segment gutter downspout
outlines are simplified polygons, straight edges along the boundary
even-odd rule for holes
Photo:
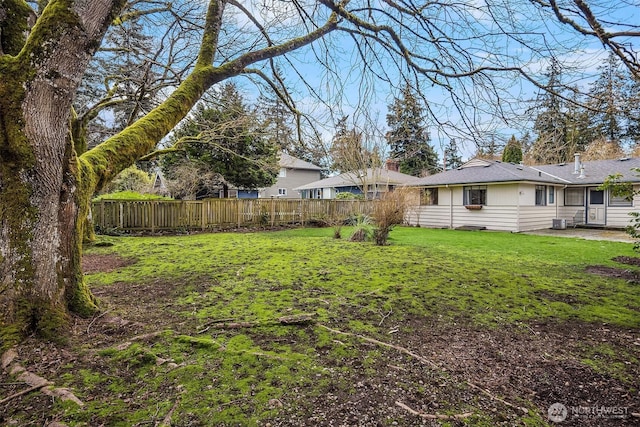
[[[449,229],[453,229],[453,189],[447,184],[445,184],[445,187],[449,189],[450,198],[449,202]]]

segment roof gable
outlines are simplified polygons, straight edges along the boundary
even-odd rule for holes
[[[408,185],[413,183],[417,178],[413,176],[398,172],[382,168],[369,168],[362,171],[347,172],[317,181],[295,188],[295,190],[307,190],[321,188],[333,188],[359,186],[364,183],[368,184],[393,185]]]
[[[279,166],[282,168],[296,169],[307,170],[321,171],[322,168],[309,162],[297,158],[289,155],[285,153],[280,154]]]

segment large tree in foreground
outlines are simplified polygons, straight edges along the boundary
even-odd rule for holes
[[[250,76],[252,82],[260,81],[295,111],[278,69],[299,66],[300,70],[289,73],[299,78],[306,93],[327,104],[337,91],[325,91],[331,82],[339,83],[357,75],[366,76],[360,90],[369,94],[373,81],[390,84],[400,81],[426,82],[447,92],[467,128],[482,121],[467,109],[480,103],[486,113],[491,105],[499,109],[509,103],[491,101],[499,97],[504,102],[505,86],[519,76],[534,80],[519,68],[547,55],[547,43],[523,25],[534,20],[535,13],[545,20],[551,12],[529,1],[507,6],[503,1],[436,3],[419,6],[406,2],[388,2],[377,8],[362,0],[339,2],[328,0],[307,3],[283,1],[245,2],[218,0],[185,3],[202,8],[201,19],[186,19],[176,28],[183,30],[187,25],[197,30],[197,52],[183,64],[187,71],[179,84],[165,87],[156,108],[140,116],[129,115],[125,128],[85,152],[72,107],[87,66],[100,47],[108,28],[147,14],[163,12],[180,19],[173,9],[178,2],[107,0],[56,0],[44,1],[0,0],[0,294],[2,346],[34,331],[50,337],[58,336],[67,324],[70,311],[86,315],[96,310],[96,303],[83,280],[80,266],[83,219],[88,215],[90,196],[138,159],[148,154],[187,114],[205,92],[215,84],[240,75]],[[519,52],[518,58],[495,51],[495,46],[507,46]],[[311,57],[316,61],[311,72],[302,70]],[[351,59],[358,54],[360,61],[340,62],[336,54]],[[146,34],[155,35],[157,22],[151,21]],[[149,64],[163,60],[158,53]],[[528,6],[534,11],[522,20]],[[345,69],[344,63],[352,63],[352,70]],[[502,118],[508,111],[497,111]]]
[[[121,131],[90,150],[78,155],[70,129],[72,106],[78,86],[91,59],[109,26],[122,20],[125,1],[97,0],[91,1],[51,0],[31,26],[29,22],[37,16],[26,1],[0,1],[0,287],[2,342],[3,346],[34,330],[48,337],[56,337],[67,323],[69,311],[87,315],[96,310],[96,302],[86,286],[80,266],[83,217],[87,217],[90,197],[123,170],[145,155],[184,118],[205,91],[215,84],[243,72],[252,64],[305,46],[336,28],[336,14],[329,14],[313,29],[276,45],[270,43],[232,58],[216,58],[226,1],[212,1],[208,4],[197,59],[189,75],[159,106]]]

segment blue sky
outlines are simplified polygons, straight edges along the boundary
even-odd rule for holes
[[[316,52],[335,64],[338,74],[322,73],[316,63],[314,54],[308,50],[289,55],[290,60],[316,92],[335,103],[330,107],[316,101],[302,85],[295,85],[299,78],[290,72],[286,81],[293,85],[299,106],[325,124],[323,131],[326,139],[332,136],[332,117],[337,118],[344,114],[349,114],[357,127],[380,137],[386,129],[385,116],[400,83],[399,73],[391,67],[385,71],[397,79],[393,87],[386,82],[372,80],[364,76],[361,69],[362,64],[352,39],[345,37],[331,37],[330,45],[315,44]],[[485,2],[475,1],[477,7],[467,18],[458,14],[456,18],[467,20],[475,28],[444,24],[447,35],[465,37],[472,33],[498,32],[505,29],[512,31],[529,31],[525,42],[537,46],[547,45],[561,62],[574,69],[566,75],[570,82],[586,89],[598,66],[607,54],[596,39],[581,37],[574,30],[551,19],[544,19],[526,2],[520,4],[529,6],[509,15],[499,8],[490,10],[501,23],[490,20]],[[494,81],[501,87],[500,98],[490,98],[467,80],[451,81],[455,93],[474,98],[474,108],[465,108],[466,114],[474,121],[481,138],[488,140],[492,134],[499,143],[505,141],[513,134],[519,136],[531,126],[524,112],[539,90],[525,80],[509,73],[494,76]],[[451,95],[446,90],[423,79],[420,92],[428,102],[433,114],[428,120],[433,144],[439,152],[452,136],[463,146],[465,157],[472,156],[476,146],[464,130],[459,113],[454,107]],[[520,66],[543,83],[542,76],[548,65],[548,59],[524,48],[524,44],[503,36],[497,36],[490,39],[464,42],[471,49],[475,49],[474,58],[479,65],[500,63],[509,66]],[[638,15],[639,3],[599,2],[596,9],[601,12],[606,7],[613,8],[606,13],[607,19],[631,23],[640,22]],[[511,120],[507,123],[493,111],[498,105]],[[372,132],[376,123],[378,132]],[[429,49],[417,48],[428,53]]]
[[[477,66],[520,66],[541,83],[549,61],[545,54],[538,53],[536,49],[553,51],[556,58],[573,70],[566,81],[586,89],[598,66],[607,54],[595,38],[584,38],[566,25],[561,24],[547,12],[542,13],[528,0],[468,0],[458,9],[429,7],[431,18],[444,32],[438,36],[456,37]],[[386,129],[387,108],[403,82],[391,58],[383,59],[374,71],[386,75],[392,82],[384,82],[363,71],[363,62],[352,39],[343,33],[331,35],[311,48],[302,49],[277,60],[286,74],[286,82],[299,108],[314,118],[326,143],[334,133],[333,123],[345,113],[351,117],[353,125],[364,131],[369,138],[381,139]],[[539,90],[514,73],[496,73],[492,81],[500,89],[492,94],[483,91],[480,85],[467,79],[449,79],[451,93],[437,85],[432,85],[427,78],[418,79],[421,94],[427,101],[432,114],[427,120],[433,144],[439,153],[452,137],[462,146],[464,157],[471,157],[476,147],[451,96],[452,92],[468,103],[460,108],[473,123],[477,138],[487,141],[493,135],[498,143],[506,141],[513,133],[519,137],[530,128],[530,120],[524,113]],[[252,1],[246,0],[241,3],[253,12],[275,40],[288,38],[292,33],[303,29],[291,1],[272,0]],[[588,2],[597,14],[611,21],[632,24],[640,21],[638,0],[622,0],[616,1],[593,0]],[[408,47],[427,58],[420,64],[431,67],[428,59],[455,60],[455,56],[445,49],[438,51],[422,41],[406,37]],[[233,17],[242,31],[239,40],[248,44],[260,39],[254,24],[237,12]],[[388,2],[381,0],[352,0],[348,5],[366,4],[389,12]],[[310,0],[298,2],[319,16],[327,16],[318,2]],[[257,90],[244,79],[238,79],[249,99],[257,96]],[[424,36],[424,28],[404,22],[403,36],[413,31]],[[331,64],[334,71],[325,73],[318,64],[318,58]],[[501,115],[510,116],[507,124]],[[232,13],[233,6],[228,4],[227,10]],[[505,32],[512,32],[514,36],[505,36]],[[300,75],[312,89],[304,85]]]

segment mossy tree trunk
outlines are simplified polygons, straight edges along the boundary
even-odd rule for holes
[[[110,23],[122,7],[123,1],[72,2],[52,0],[31,29],[28,21],[35,16],[24,1],[0,1],[0,38],[2,49],[0,60],[0,263],[0,304],[3,308],[1,321],[2,333],[0,344],[5,345],[34,330],[48,337],[56,337],[67,322],[69,309],[86,314],[95,310],[94,300],[84,284],[80,267],[81,255],[81,223],[78,218],[86,213],[86,199],[91,191],[91,180],[85,181],[69,130],[70,113],[75,93],[89,61]]]
[[[224,64],[213,66],[225,1],[213,0],[209,2],[199,55],[192,73],[161,105],[122,131],[85,153],[73,124],[72,105],[76,90],[92,55],[99,45],[108,27],[124,6],[124,0],[51,0],[32,27],[28,23],[34,16],[26,2],[19,0],[0,0],[0,308],[0,347],[7,346],[34,331],[50,339],[63,338],[70,311],[88,316],[98,308],[84,281],[81,269],[82,236],[91,196],[123,170],[151,151],[191,109],[207,89],[219,82],[243,72],[248,65],[289,52],[320,38],[337,27],[334,15],[326,24],[303,36],[281,44],[250,52]]]

